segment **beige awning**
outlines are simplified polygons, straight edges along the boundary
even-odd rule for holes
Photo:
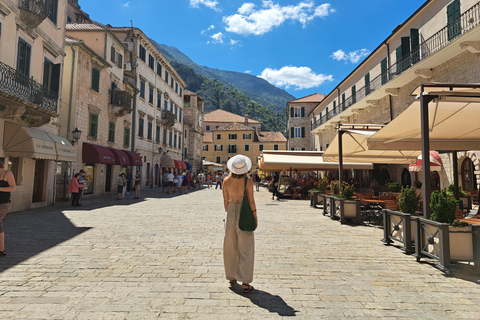
[[[76,154],[74,146],[65,138],[60,136],[49,133],[47,133],[47,134],[55,144],[56,156],[56,160],[59,161],[66,161],[64,162],[76,161]]]
[[[350,129],[343,130],[342,139],[342,157],[344,162],[349,162],[397,164],[412,164],[417,162],[417,156],[422,152],[418,151],[386,150],[372,150],[368,148],[367,141],[371,136],[377,133],[382,126],[379,125],[377,129],[360,130]],[[339,161],[339,150],[338,145],[339,141],[338,132],[323,155],[323,159],[328,162]]]
[[[428,104],[429,122],[430,150],[460,151],[471,150],[480,150],[480,89],[455,88],[454,84],[452,88],[441,87],[436,91],[433,87],[428,87],[428,91],[424,95],[439,96]],[[421,150],[421,118],[420,101],[416,100],[402,113],[377,133],[368,139],[368,149],[385,150]],[[416,95],[420,92],[418,87],[412,94]]]
[[[10,157],[19,157],[41,159],[56,160],[57,156],[55,144],[45,132],[35,129],[8,122],[5,122],[4,131],[4,146],[5,154]]]
[[[295,169],[303,171],[325,171],[338,170],[339,166],[339,162],[325,162],[322,156],[323,152],[305,152],[304,154],[294,151],[290,153],[287,151],[277,153],[265,152],[262,153],[259,163],[260,167],[259,169],[265,171],[275,171]],[[344,169],[373,169],[373,164],[371,163],[344,163]]]
[[[165,154],[161,157],[160,162],[160,166],[162,167],[175,168],[175,164],[174,159],[170,156],[166,154]]]

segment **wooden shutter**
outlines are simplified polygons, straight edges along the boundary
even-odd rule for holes
[[[290,115],[292,119],[294,116],[294,109],[292,106],[290,109]]]
[[[111,46],[111,60],[114,64],[116,61],[116,52],[114,46]]]
[[[384,58],[381,62],[381,81],[382,85],[386,83],[388,81],[387,68],[387,58]]]
[[[413,51],[418,48],[419,44],[420,44],[419,39],[419,30],[417,29],[410,29],[411,48],[412,52]]]
[[[460,19],[458,19],[460,16],[460,2],[459,0],[455,0],[447,6],[447,12],[448,34],[448,39],[450,40],[455,37],[459,34],[461,33],[461,23]]]
[[[402,37],[401,39],[402,57],[402,58],[406,56],[410,53],[410,37]]]
[[[303,107],[301,107],[301,117],[305,117],[305,108]]]
[[[291,129],[291,138],[294,138],[295,133],[295,129],[293,126]]]
[[[397,74],[402,72],[403,71],[402,66],[402,45],[401,45],[396,48],[396,61],[397,71],[396,69]]]
[[[301,137],[304,138],[305,138],[305,127],[301,127]]]
[[[100,76],[100,72],[98,69],[94,68],[92,70],[92,90],[99,92],[99,86]]]
[[[356,103],[356,85],[353,85],[351,88],[352,104]]]
[[[53,64],[52,68],[51,83],[50,90],[56,93],[59,93],[60,78],[61,70],[61,64]]]

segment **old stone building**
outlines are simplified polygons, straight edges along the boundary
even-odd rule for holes
[[[185,123],[184,132],[184,160],[192,166],[191,171],[197,172],[202,169],[203,130],[204,102],[198,95],[185,89],[184,94],[184,125]]]
[[[397,27],[388,38],[381,42],[377,48],[330,93],[326,97],[309,116],[312,126],[312,134],[315,140],[315,145],[318,150],[325,150],[335,135],[337,124],[385,124],[395,118],[411,105],[415,98],[409,94],[419,85],[426,82],[467,83],[480,83],[480,3],[473,0],[432,0],[426,2],[411,16]],[[458,152],[458,164],[459,180],[465,191],[477,190],[480,182],[480,155],[477,151]],[[416,178],[413,172],[409,172],[408,165],[399,165],[377,164],[372,175],[382,184],[385,177],[408,184]],[[446,188],[454,181],[451,155],[445,154],[442,157],[443,166],[436,169],[432,167],[432,188]]]
[[[62,174],[62,163],[74,160],[74,149],[68,140],[58,136],[60,106],[63,102],[59,95],[62,84],[62,73],[64,61],[64,44],[67,0],[55,1],[51,0],[37,1],[3,0],[0,4],[0,128],[0,139],[1,143],[0,156],[16,178],[17,188],[12,194],[12,211],[19,211],[31,208],[54,204],[57,173]]]
[[[312,136],[309,132],[311,128],[309,117],[309,115],[326,96],[322,94],[316,93],[311,95],[294,100],[289,101],[287,104],[287,113],[288,117],[287,126],[287,134],[288,142],[287,149],[290,150],[310,151],[315,150],[314,142]]]

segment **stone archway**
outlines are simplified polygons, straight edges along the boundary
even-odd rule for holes
[[[480,151],[468,151],[466,152],[457,152],[458,158],[458,163],[459,181],[461,181],[463,189],[464,188],[468,187],[464,185],[465,182],[463,174],[464,170],[463,166],[466,164],[465,160],[470,160],[472,167],[472,174],[471,181],[473,190],[478,190],[478,185],[480,185]]]

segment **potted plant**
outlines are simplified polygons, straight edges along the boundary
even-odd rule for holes
[[[400,211],[404,213],[408,213],[412,215],[415,215],[419,208],[420,194],[417,194],[416,189],[415,187],[411,186],[408,186],[401,188],[401,193],[399,197],[399,207]]]
[[[308,192],[310,196],[310,205],[315,207],[316,208],[318,204],[323,204],[323,196],[328,186],[328,178],[325,177],[320,179],[319,180],[317,184],[317,188],[310,189]]]
[[[472,208],[471,203],[471,198],[468,194],[467,192],[463,191],[461,187],[459,185],[458,189],[459,199],[459,207],[461,210],[466,209],[470,209]],[[454,197],[454,185],[450,185],[446,191],[446,194],[451,197]]]
[[[394,182],[390,184],[389,187],[388,186],[390,192],[395,193],[400,193],[402,190],[402,184],[399,182]]]

